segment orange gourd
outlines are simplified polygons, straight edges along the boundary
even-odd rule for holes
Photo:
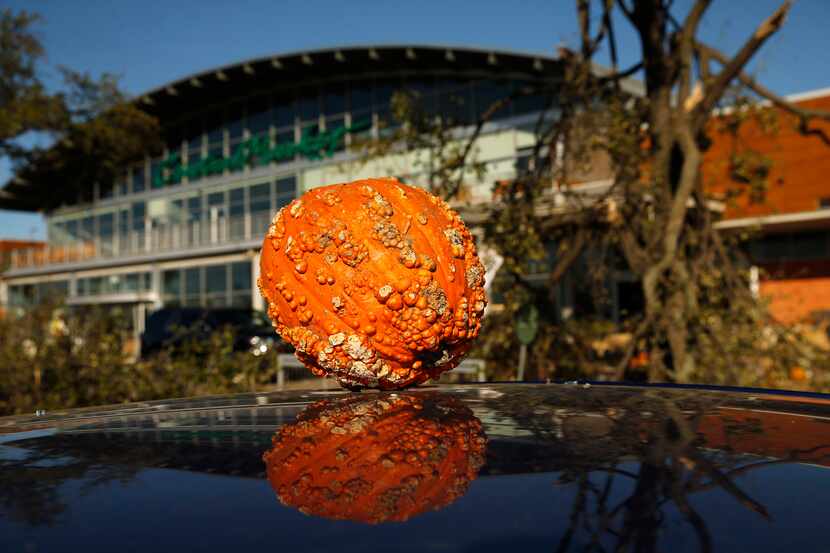
[[[478,335],[486,302],[483,267],[478,258],[472,236],[457,213],[434,195],[388,177],[322,187],[310,191],[278,212],[263,242],[259,286],[268,306],[268,313],[281,337],[293,345],[297,356],[317,376],[332,375],[347,388],[397,389],[427,381],[456,366],[471,346],[471,340]]]
[[[283,426],[273,438],[273,448],[264,454],[267,476],[280,501],[309,515],[371,523],[402,521],[425,511],[440,509],[464,495],[484,462],[486,441],[481,424],[469,408],[457,399],[443,394],[358,395],[341,400],[323,400],[308,407],[298,417],[295,423]]]

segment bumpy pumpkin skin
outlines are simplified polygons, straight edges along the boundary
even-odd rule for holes
[[[324,400],[310,406],[299,415],[295,423],[283,426],[273,438],[273,448],[264,454],[267,476],[281,503],[310,515],[375,524],[385,522],[404,521],[420,513],[445,507],[465,494],[484,462],[486,442],[481,423],[463,403],[452,397],[433,394],[368,395],[352,396],[344,400]]]
[[[478,334],[486,302],[483,267],[478,258],[472,236],[457,213],[449,209],[446,203],[425,191],[385,177],[323,187],[309,191],[276,214],[263,243],[259,287],[267,303],[269,315],[278,333],[295,348],[297,357],[317,376],[332,375],[346,388],[398,389],[421,383],[457,366]]]

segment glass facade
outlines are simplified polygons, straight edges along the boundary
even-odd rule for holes
[[[138,254],[166,250],[258,239],[263,236],[274,213],[298,196],[297,177],[290,175],[272,180],[237,186],[227,185],[218,189],[198,190],[173,196],[133,202],[104,210],[91,217],[88,213],[53,218],[49,224],[49,245],[82,248],[94,253],[98,257]]]
[[[69,280],[59,280],[32,284],[10,285],[8,291],[8,302],[11,307],[24,307],[31,306],[44,301],[61,301],[68,296],[69,290]]]
[[[161,275],[162,287],[162,300],[165,305],[203,306],[208,307],[225,307],[229,306],[250,308],[252,304],[252,277],[250,260],[230,263],[212,264],[163,271]]]
[[[131,273],[90,277],[82,277],[77,279],[76,284],[76,297],[85,297],[116,294],[148,292],[152,290],[152,277],[150,272],[136,272]]]
[[[407,90],[417,94],[426,111],[461,125],[471,124],[497,101],[514,94],[514,99],[494,114],[496,120],[536,112],[546,107],[544,97],[534,93],[525,82],[506,79],[463,79],[440,76],[420,75],[406,78],[382,78],[330,83],[318,86],[307,86],[257,94],[220,108],[213,107],[201,113],[191,114],[177,122],[168,122],[167,156],[176,155],[185,164],[231,156],[244,141],[253,137],[261,138],[270,146],[294,143],[303,136],[347,126],[361,120],[378,121],[381,129],[388,129],[393,124],[389,105],[392,95],[398,90]],[[149,189],[165,186],[157,180],[157,175],[167,175],[161,157],[135,166],[112,188],[117,196],[141,193]],[[198,172],[189,172],[179,181],[166,186],[178,186],[201,181],[204,177]],[[294,157],[274,159],[273,164],[288,163]],[[338,144],[336,151],[343,150],[349,140],[348,135],[343,143]]]
[[[378,135],[392,128],[389,100],[396,91],[408,90],[416,94],[426,111],[460,125],[471,124],[494,103],[521,89],[521,83],[508,79],[458,78],[423,74],[415,76],[374,77],[261,91],[191,113],[182,113],[179,120],[164,120],[167,148],[162,156],[133,165],[107,190],[97,189],[97,201],[60,210],[48,218],[49,251],[43,264],[81,262],[94,259],[142,256],[141,269],[131,273],[77,278],[73,287],[77,299],[156,291],[164,304],[203,306],[252,306],[251,262],[217,263],[163,270],[156,287],[143,257],[171,251],[170,260],[178,254],[205,247],[207,255],[218,255],[210,248],[221,245],[224,252],[239,251],[261,241],[275,213],[299,195],[301,181],[309,187],[320,183],[319,159],[304,146],[315,143],[307,139],[327,133],[340,139],[320,153],[323,158],[343,151],[359,136]],[[66,297],[71,286],[67,280],[56,283],[9,286],[9,302],[18,306],[34,303],[56,291]],[[531,94],[508,103],[495,116],[495,120],[536,112],[543,103]],[[354,127],[354,133],[337,131]],[[31,259],[28,266],[39,265]]]

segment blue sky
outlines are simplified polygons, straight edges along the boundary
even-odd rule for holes
[[[14,10],[24,9],[40,13],[45,19],[35,28],[49,56],[44,71],[47,82],[55,82],[58,64],[93,73],[111,72],[120,75],[122,87],[134,95],[191,73],[247,58],[316,47],[363,44],[412,43],[482,46],[550,53],[559,45],[578,45],[574,0],[433,1],[329,0],[241,0],[232,3],[209,0],[108,0],[6,0],[4,4]],[[830,87],[827,29],[830,22],[830,3],[826,0],[798,0],[784,29],[765,46],[749,69],[775,92],[786,94]],[[780,4],[780,0],[715,0],[702,26],[701,38],[731,54],[760,21]],[[41,216],[0,211],[0,238],[42,238],[45,234]],[[620,20],[620,50],[623,63],[637,58],[639,45]],[[691,0],[676,0],[677,14],[684,15]],[[0,183],[8,179],[8,165],[0,161]]]

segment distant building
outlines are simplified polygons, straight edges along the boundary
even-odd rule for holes
[[[356,138],[384,133],[390,118],[390,97],[398,89],[420,92],[426,108],[455,118],[462,134],[491,103],[527,86],[554,83],[563,75],[557,58],[494,50],[437,47],[403,46],[398,47],[360,47],[309,51],[256,59],[193,74],[150,91],[135,100],[140,107],[160,118],[168,147],[162,156],[125,168],[122,180],[90,192],[78,190],[78,202],[52,206],[50,198],[0,196],[0,208],[41,210],[47,217],[48,247],[16,252],[1,281],[3,300],[13,307],[24,307],[40,300],[40,289],[62,290],[69,305],[104,304],[130,310],[138,333],[148,311],[164,305],[235,306],[263,308],[256,286],[260,245],[274,212],[313,187],[371,176],[397,176],[417,185],[420,171],[411,154],[398,154],[363,165],[349,147]],[[540,95],[520,95],[482,130],[478,160],[487,164],[487,179],[469,182],[463,198],[468,205],[489,202],[494,181],[515,178],[517,159],[534,141],[534,125],[548,98]]]
[[[779,112],[774,129],[770,132],[751,122],[742,126],[737,137],[724,133],[715,134],[713,144],[704,157],[705,186],[727,198],[729,190],[738,186],[728,178],[729,165],[734,152],[750,148],[759,152],[770,162],[766,195],[755,199],[749,194],[743,194],[734,202],[726,202],[723,220],[717,224],[720,229],[741,229],[757,235],[750,239],[748,254],[757,268],[757,291],[770,300],[771,314],[784,323],[804,320],[823,313],[830,316],[830,146],[817,135],[805,136],[798,131],[795,117]],[[789,96],[789,100],[803,107],[830,111],[830,88]],[[809,127],[822,130],[830,137],[830,123],[812,120]]]
[[[559,58],[497,50],[405,45],[314,50],[254,59],[193,74],[139,96],[135,103],[161,120],[167,146],[162,156],[124,168],[124,176],[112,185],[77,191],[77,201],[55,205],[52,198],[0,195],[0,208],[42,211],[47,218],[48,244],[13,250],[0,282],[0,304],[23,308],[53,294],[64,296],[69,305],[110,305],[128,313],[136,334],[142,330],[147,313],[164,305],[264,307],[255,286],[261,241],[275,212],[306,191],[319,186],[373,176],[395,176],[419,185],[422,167],[410,151],[363,163],[349,147],[362,137],[378,136],[389,128],[391,94],[404,88],[421,94],[426,108],[458,120],[461,138],[484,109],[513,92],[543,85],[549,90],[563,77]],[[773,313],[787,322],[830,308],[830,185],[830,149],[815,138],[805,138],[783,124],[779,134],[768,137],[750,126],[742,134],[773,158],[770,192],[764,205],[744,203],[726,208],[721,228],[760,228],[750,252],[760,268],[759,292],[773,297]],[[474,227],[499,192],[499,183],[509,183],[528,163],[535,139],[535,126],[551,95],[519,95],[484,127],[476,158],[486,166],[485,178],[469,178],[454,205]],[[609,282],[611,306],[607,315],[614,320],[641,307],[640,283],[629,273],[619,270]],[[708,186],[717,191],[727,186],[723,167],[732,147],[726,137],[717,137],[704,165]],[[577,181],[580,192],[600,197],[611,183],[608,162],[600,157]],[[563,318],[584,302],[583,279],[572,271],[557,288]],[[566,213],[569,208],[554,184],[542,203],[551,216]],[[830,109],[830,90],[791,97],[807,105]],[[550,260],[532,264],[529,280],[545,282]],[[636,94],[642,85],[626,80],[625,89]]]
[[[33,253],[46,248],[46,243],[42,241],[5,239],[0,239],[0,276],[12,266],[12,258],[17,251],[22,250]],[[1,279],[0,282],[0,316],[5,312],[7,300],[6,295],[7,291]],[[39,291],[45,296],[46,291]]]

